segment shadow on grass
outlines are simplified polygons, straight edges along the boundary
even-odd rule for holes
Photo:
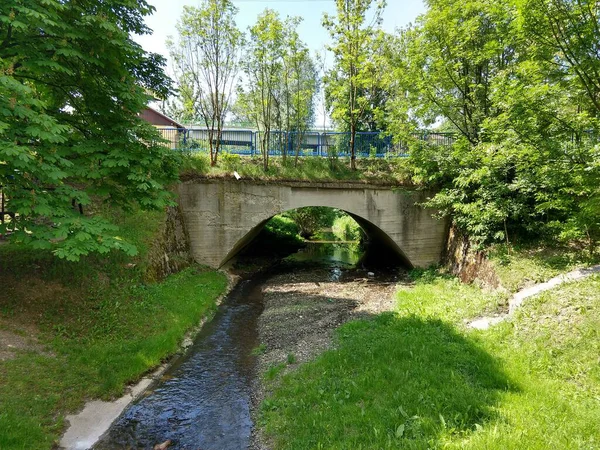
[[[452,440],[459,440],[495,418],[494,408],[501,392],[515,389],[497,361],[479,347],[475,342],[460,334],[450,325],[438,320],[423,320],[417,317],[402,318],[388,312],[369,320],[354,321],[338,329],[338,349],[321,355],[317,360],[282,378],[273,396],[263,402],[261,417],[262,424],[279,448],[428,448]]]

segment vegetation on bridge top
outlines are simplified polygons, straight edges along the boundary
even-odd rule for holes
[[[207,155],[198,153],[185,156],[182,172],[180,176],[181,180],[189,180],[197,177],[234,178],[234,170],[244,179],[267,181],[302,181],[325,182],[343,181],[392,186],[413,186],[409,163],[406,158],[394,158],[388,159],[374,158],[356,159],[357,170],[352,170],[349,166],[347,158],[331,159],[315,157],[302,157],[296,165],[292,159],[285,161],[280,158],[271,158],[268,170],[264,170],[261,157],[249,157],[230,154],[222,154],[217,165],[211,166]]]

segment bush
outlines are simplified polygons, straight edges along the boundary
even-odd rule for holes
[[[300,230],[300,235],[305,238],[309,238],[321,229],[331,227],[338,214],[338,211],[332,208],[326,207],[306,207],[286,212],[285,215],[293,220],[298,226]]]
[[[200,174],[204,174],[210,171],[210,157],[205,153],[182,152],[183,159],[182,164],[182,173],[191,172]]]
[[[362,239],[363,233],[362,229],[354,219],[348,215],[343,215],[335,219],[332,228],[333,233],[339,240],[352,240],[356,241]]]
[[[238,170],[240,166],[242,161],[240,155],[236,154],[226,153],[220,153],[220,157],[223,168],[229,171]]]
[[[300,240],[299,234],[300,230],[297,224],[291,219],[287,217],[280,215],[276,215],[266,224],[265,229],[269,232],[276,235],[288,237]]]

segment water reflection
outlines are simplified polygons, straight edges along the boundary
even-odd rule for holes
[[[334,263],[338,263],[344,266],[352,267],[358,264],[363,253],[358,243],[330,243],[308,242],[306,247],[296,253],[285,258],[285,261],[296,262]]]

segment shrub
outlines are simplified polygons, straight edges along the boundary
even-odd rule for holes
[[[226,153],[221,153],[220,155],[221,163],[224,169],[232,171],[237,170],[240,166],[242,161],[240,155],[236,154]]]
[[[290,237],[290,238],[299,239],[299,234],[300,230],[297,224],[291,219],[287,217],[280,215],[276,215],[266,224],[265,228],[267,231],[276,235]]]
[[[309,238],[321,229],[331,227],[338,214],[338,211],[332,208],[324,207],[306,207],[286,212],[285,215],[293,220],[298,225],[301,237]]]
[[[362,229],[354,219],[348,215],[342,215],[344,216],[337,217],[334,221],[332,228],[334,235],[341,240],[361,240],[363,233]]]

